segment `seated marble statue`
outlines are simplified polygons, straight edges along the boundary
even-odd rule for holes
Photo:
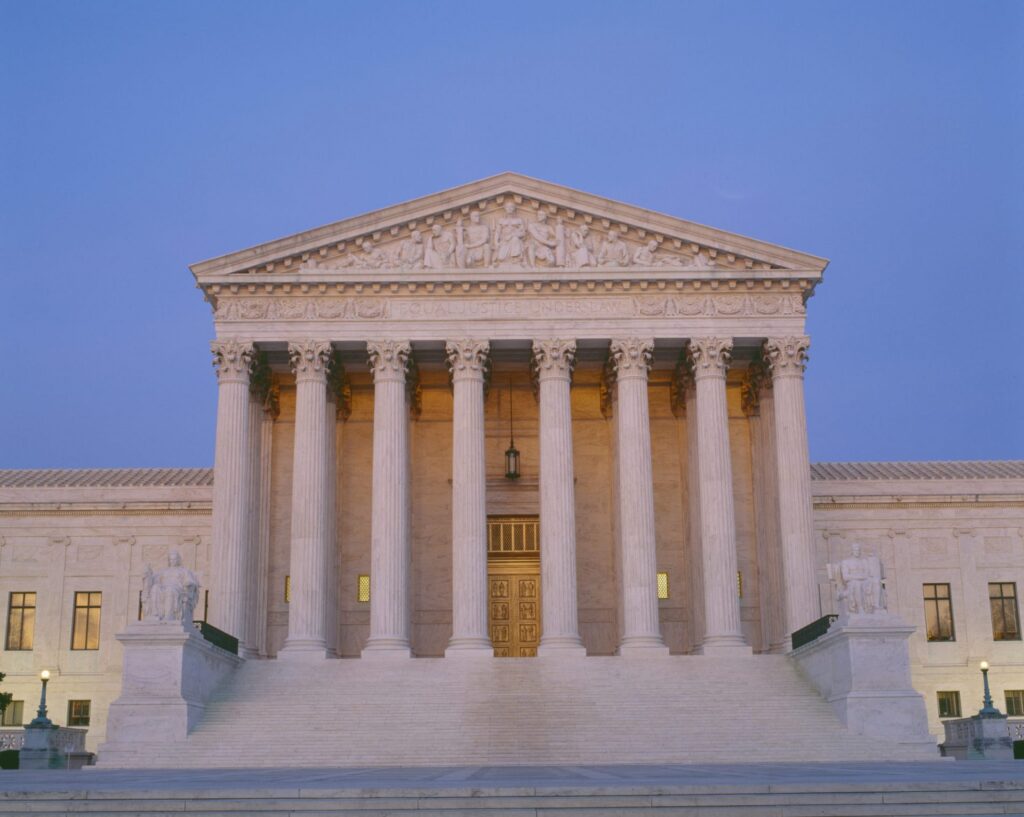
[[[829,565],[829,575],[838,588],[837,599],[840,605],[840,614],[869,614],[885,613],[887,609],[883,583],[884,573],[882,565],[877,556],[862,554],[862,546],[858,543],[854,543],[851,548],[851,556],[843,560],[837,565]]]
[[[187,626],[192,624],[195,606],[198,599],[199,583],[195,574],[181,564],[180,554],[175,550],[171,550],[168,555],[168,567],[155,571],[148,564],[144,573],[142,597],[144,621],[180,621]]]

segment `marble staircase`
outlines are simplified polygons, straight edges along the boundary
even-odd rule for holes
[[[844,728],[823,699],[782,655],[726,657],[680,656],[507,659],[391,659],[329,660],[313,664],[272,660],[247,661],[215,694],[202,720],[183,744],[169,746],[157,756],[100,753],[99,766],[164,768],[434,766],[635,763],[655,764],[676,763],[917,760],[936,760],[939,754],[914,746],[886,743],[856,735]]]

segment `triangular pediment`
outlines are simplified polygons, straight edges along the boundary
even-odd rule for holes
[[[509,172],[320,227],[193,265],[192,272],[201,280],[239,274],[298,273],[303,271],[529,269],[664,269],[713,271],[790,270],[820,274],[827,264],[825,259],[554,184]]]

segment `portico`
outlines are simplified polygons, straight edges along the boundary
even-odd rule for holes
[[[591,654],[740,653],[786,649],[788,633],[819,617],[802,383],[807,346],[804,306],[826,263],[817,258],[512,174],[506,174],[192,267],[215,312],[217,339],[213,345],[219,384],[211,621],[239,637],[248,655],[302,659],[361,655],[364,659],[436,655],[457,659],[493,654],[488,625],[487,517],[509,511],[540,515],[541,658]],[[507,430],[510,397],[524,450],[523,483],[502,482],[499,440]],[[771,389],[771,424],[755,447],[741,398]],[[351,589],[360,575],[369,575],[369,607],[353,605]],[[777,521],[766,521],[754,508],[754,493],[778,507]],[[672,577],[669,603],[658,598],[658,572]]]

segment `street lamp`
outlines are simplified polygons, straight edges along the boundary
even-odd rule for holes
[[[43,727],[52,726],[52,722],[47,718],[46,695],[47,684],[50,677],[50,672],[44,669],[40,672],[41,688],[41,696],[36,718],[31,721],[30,726]]]
[[[988,679],[989,663],[984,660],[980,662],[980,669],[983,675],[984,691],[984,707],[979,711],[978,716],[983,718],[990,717],[1002,717],[1002,713],[993,705]]]
[[[509,397],[510,444],[505,453],[505,466],[506,470],[505,477],[510,480],[517,480],[520,476],[520,453],[514,444],[514,436],[512,412],[512,386],[510,380],[508,385]]]

